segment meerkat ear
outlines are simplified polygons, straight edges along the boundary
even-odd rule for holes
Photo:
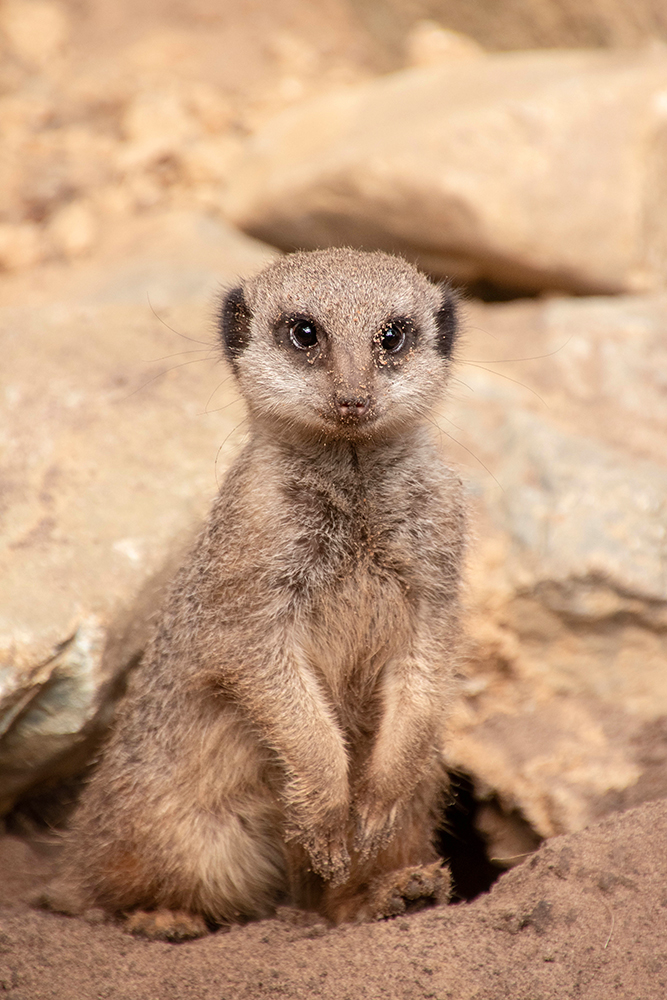
[[[219,330],[225,354],[233,369],[236,370],[238,359],[248,345],[250,338],[250,329],[251,313],[245,301],[242,287],[239,286],[231,290],[223,299],[219,315]]]
[[[458,297],[449,285],[444,284],[440,286],[442,296],[442,303],[436,314],[436,321],[438,333],[437,342],[438,352],[445,358],[451,357],[459,329],[458,316]]]

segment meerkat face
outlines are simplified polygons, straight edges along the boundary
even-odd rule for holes
[[[287,255],[241,287],[232,290],[223,301],[219,324],[223,346],[254,419],[269,423],[278,431],[354,440],[386,438],[422,421],[437,401],[447,381],[457,329],[456,297],[448,286],[436,286],[404,260],[384,254],[338,248]]]

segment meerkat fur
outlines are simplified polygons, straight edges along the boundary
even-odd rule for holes
[[[464,541],[464,503],[459,479],[442,463],[433,439],[430,415],[449,382],[457,325],[456,295],[445,285],[435,285],[405,261],[386,254],[332,249],[288,255],[226,295],[219,314],[222,347],[248,408],[250,439],[229,470],[189,559],[177,575],[142,663],[135,672],[110,741],[82,798],[71,832],[67,868],[88,903],[124,918],[130,931],[175,940],[204,933],[212,926],[271,914],[280,902],[316,909],[333,922],[376,918],[447,898],[448,875],[432,845],[446,779],[440,753],[458,643],[459,587]]]

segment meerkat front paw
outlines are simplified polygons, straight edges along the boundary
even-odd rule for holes
[[[382,805],[374,803],[361,803],[356,806],[357,822],[357,829],[354,841],[354,849],[363,861],[373,857],[390,842],[394,831],[399,809],[398,803],[394,802],[388,805]]]
[[[323,914],[335,924],[378,920],[401,915],[448,902],[450,894],[450,873],[448,868],[442,867],[440,861],[425,865],[417,865],[391,870],[384,874],[358,884],[328,891],[323,906]]]
[[[195,939],[204,936],[210,932],[204,919],[201,915],[187,911],[177,911],[166,909],[159,909],[152,911],[137,910],[125,917],[125,929],[132,934],[154,940],[177,942]]]
[[[298,838],[308,853],[311,863],[312,870],[334,886],[341,885],[348,879],[350,871],[350,857],[345,842],[343,832],[325,831],[304,833]]]
[[[370,917],[374,919],[395,916],[448,902],[451,890],[451,877],[449,869],[438,861],[426,866],[410,867],[393,872],[376,880],[371,887],[368,903]]]
[[[300,801],[294,796],[287,808],[286,839],[295,841],[307,850],[313,871],[334,885],[339,885],[347,880],[350,870],[350,859],[347,847],[347,837],[350,820],[350,808],[346,781],[344,788],[337,796],[330,788],[331,799],[327,802],[319,789],[317,794],[301,794]]]

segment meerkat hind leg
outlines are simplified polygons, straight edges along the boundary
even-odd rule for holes
[[[137,910],[124,914],[122,920],[124,929],[135,935],[153,940],[180,941],[188,940],[204,936],[209,932],[209,927],[201,915],[185,911],[176,911],[162,908],[155,910]],[[62,879],[56,879],[33,897],[31,903],[34,907],[69,916],[77,916],[87,918],[91,915],[104,912],[86,904],[86,900],[77,890],[74,884]]]
[[[136,795],[125,808],[125,826],[120,829],[98,826],[87,817],[101,813],[93,799],[84,804],[67,869],[84,880],[83,890],[90,904],[99,906],[111,916],[122,919],[125,930],[148,938],[177,941],[202,936],[210,930],[236,922],[269,916],[287,893],[285,851],[281,835],[281,812],[266,794],[246,794],[204,809],[194,796],[189,804],[176,797],[171,801],[164,787],[151,789],[165,809],[160,822],[154,822],[154,808],[131,824],[130,804],[135,815],[140,811]]]
[[[169,910],[165,908],[152,911],[137,910],[127,915],[124,922],[125,929],[134,935],[140,936],[153,940],[162,940],[176,942],[199,938],[208,934],[210,929],[203,917],[199,914],[186,911]]]
[[[121,910],[125,915],[125,928],[131,933],[153,939],[176,941],[199,937],[218,927],[246,919],[268,916],[286,890],[284,852],[280,839],[269,826],[273,811],[262,803],[247,802],[228,808],[226,816],[196,815],[194,810],[177,837],[178,825],[172,824],[171,849],[178,848],[171,856],[166,852],[162,855],[164,873],[169,869],[169,875],[148,905],[138,896],[135,907]],[[158,855],[155,856],[153,874],[159,885]]]

